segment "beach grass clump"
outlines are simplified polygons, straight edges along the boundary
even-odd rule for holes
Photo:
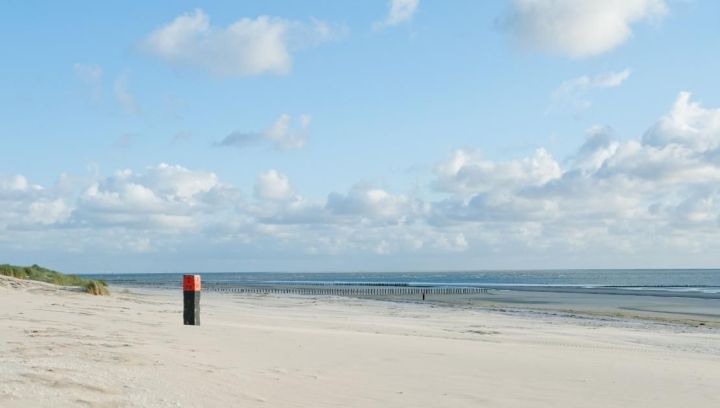
[[[94,295],[106,296],[109,295],[109,291],[105,282],[100,280],[89,280],[84,286],[87,293]]]
[[[88,280],[75,275],[68,275],[36,265],[26,267],[3,264],[0,267],[0,275],[8,276],[21,279],[32,280],[63,286],[83,287],[87,293],[95,295],[109,295],[106,282],[99,280]]]

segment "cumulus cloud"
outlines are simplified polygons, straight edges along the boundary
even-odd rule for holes
[[[410,21],[413,17],[419,5],[419,0],[390,0],[388,4],[388,14],[385,19],[374,24],[374,29],[380,29],[386,27],[396,26],[403,23]]]
[[[311,118],[307,115],[301,115],[299,121],[299,127],[295,129],[291,128],[291,117],[284,113],[271,127],[264,132],[264,137],[274,142],[276,146],[283,150],[294,149],[298,149],[304,147],[307,139],[307,130],[310,124]]]
[[[40,186],[29,182],[26,177],[19,175],[0,175],[0,230],[11,228],[28,228],[58,223],[66,219],[70,213],[70,209],[62,198]]]
[[[254,189],[256,197],[266,200],[286,200],[293,197],[294,193],[287,176],[275,170],[269,170],[258,175]]]
[[[339,216],[349,216],[380,220],[388,220],[394,222],[405,222],[408,218],[416,215],[422,211],[422,203],[413,200],[403,195],[394,195],[382,189],[366,185],[356,185],[346,194],[332,193],[328,196],[325,208],[332,214]]]
[[[344,31],[319,20],[302,22],[267,16],[260,16],[256,18],[242,18],[225,27],[213,26],[209,17],[200,8],[195,11],[178,16],[172,21],[156,29],[143,40],[142,48],[148,53],[174,65],[199,68],[219,76],[245,76],[269,73],[278,74],[286,74],[292,69],[292,52],[337,38]]]
[[[692,266],[709,266],[720,246],[720,109],[710,109],[693,100],[689,93],[681,93],[668,112],[635,138],[617,139],[609,127],[594,126],[574,154],[560,161],[541,148],[522,158],[494,161],[470,150],[458,150],[439,163],[433,171],[432,192],[425,199],[369,184],[356,184],[344,192],[331,192],[323,197],[305,197],[294,189],[288,176],[274,169],[258,174],[254,188],[255,200],[244,200],[237,187],[222,182],[215,173],[166,164],[151,166],[140,171],[123,170],[107,177],[95,177],[76,189],[45,188],[20,175],[0,176],[0,241],[6,249],[14,245],[51,251],[123,254],[153,252],[156,259],[203,259],[204,263],[220,259],[254,259],[255,267],[266,265],[287,266],[288,259],[323,262],[342,260],[337,267],[357,267],[344,263],[348,259],[363,259],[363,265],[382,255],[381,269],[393,262],[418,262],[409,267],[427,267],[432,259],[440,262],[434,265],[467,269],[468,265],[531,267],[546,266],[649,267],[680,259]]]
[[[720,110],[708,109],[690,100],[690,94],[680,93],[669,114],[661,118],[640,138],[621,141],[614,139],[609,128],[597,127],[590,129],[586,141],[564,168],[546,153],[539,151],[527,158],[505,162],[488,162],[467,152],[459,151],[437,166],[435,188],[450,192],[454,195],[433,205],[433,221],[439,225],[465,224],[492,225],[498,235],[514,236],[513,226],[530,223],[539,234],[536,238],[549,246],[590,247],[610,246],[613,250],[631,251],[651,250],[652,245],[676,250],[674,237],[696,249],[704,247],[701,242],[720,225],[719,197],[720,167],[717,154],[720,144]]]
[[[274,201],[281,205],[272,206],[264,205],[255,209],[255,214],[264,222],[270,224],[319,224],[340,225],[357,223],[382,225],[405,224],[419,220],[429,209],[428,204],[401,194],[394,194],[383,189],[365,184],[356,184],[347,193],[331,192],[324,201],[309,199],[296,194],[286,176],[275,171],[269,171],[261,174],[256,182],[256,196],[265,200]]]
[[[54,224],[67,218],[70,213],[70,209],[62,199],[58,198],[53,200],[47,200],[35,201],[30,204],[28,215],[31,222],[45,225]]]
[[[608,52],[626,41],[632,34],[632,25],[640,21],[662,18],[667,12],[667,6],[663,0],[587,0],[583,1],[569,0],[513,0],[511,12],[506,21],[507,26],[517,41],[524,47],[550,53],[566,55],[572,57],[588,57]]]
[[[223,194],[228,188],[221,184],[214,173],[199,171],[192,171],[180,166],[163,164],[147,168],[144,173],[135,173],[130,170],[119,171],[110,177],[93,183],[85,189],[79,198],[71,221],[78,225],[89,225],[97,227],[110,226],[169,228],[190,228],[197,225],[197,219],[202,217],[203,211],[212,211],[215,205],[214,195]]]
[[[0,193],[9,194],[15,192],[25,192],[31,190],[41,190],[42,188],[36,185],[31,185],[25,177],[21,175],[14,175],[8,176],[0,177]]]
[[[614,88],[619,86],[630,77],[631,69],[626,69],[618,72],[612,72],[591,76],[585,75],[565,81],[558,88],[554,90],[551,96],[552,102],[551,110],[568,109],[577,112],[588,109],[593,103],[587,97],[588,93],[595,89]]]
[[[217,143],[218,146],[225,147],[233,147],[242,148],[247,147],[265,142],[272,144],[277,150],[291,150],[300,149],[304,147],[307,141],[307,134],[311,119],[309,115],[304,114],[300,116],[297,127],[292,127],[292,119],[290,115],[286,114],[282,114],[270,127],[260,132],[252,132],[234,131]]]
[[[712,154],[717,151],[720,141],[720,109],[706,109],[696,102],[690,102],[691,94],[683,91],[676,100],[670,113],[662,118],[644,134],[642,139],[643,143],[652,146],[660,146],[673,144],[692,149],[706,151]]]
[[[522,186],[542,185],[561,176],[562,171],[558,162],[544,149],[537,149],[533,155],[523,159],[500,162],[484,160],[475,153],[464,150],[458,150],[447,160],[439,164],[436,168],[437,178],[434,183],[434,187],[439,191],[465,194],[484,191],[499,190]]]

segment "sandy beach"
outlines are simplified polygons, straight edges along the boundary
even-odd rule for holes
[[[96,297],[48,285],[0,277],[0,407],[51,407],[74,406],[113,407],[485,407],[720,407],[720,333],[717,328],[658,323],[644,320],[598,318],[466,308],[334,297],[254,296],[202,293],[202,326],[182,326],[181,291],[116,289],[111,297]]]

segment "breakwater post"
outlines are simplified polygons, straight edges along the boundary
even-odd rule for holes
[[[184,325],[200,325],[200,303],[201,283],[201,279],[200,275],[183,275],[183,292],[184,308],[183,317]]]

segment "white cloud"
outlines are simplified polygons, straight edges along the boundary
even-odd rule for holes
[[[396,222],[404,222],[408,216],[413,216],[419,210],[418,203],[403,195],[394,195],[382,189],[364,185],[356,185],[345,195],[337,193],[332,193],[328,196],[325,208],[332,214],[339,216],[348,216],[382,220],[390,220]]]
[[[10,176],[0,177],[0,193],[22,192],[27,191],[31,189],[42,189],[38,186],[31,186],[28,181],[24,176],[20,175],[14,175]]]
[[[440,234],[433,240],[432,245],[443,250],[451,252],[460,252],[465,251],[468,247],[468,241],[463,233],[459,233],[452,235],[448,236],[447,234]]]
[[[266,203],[255,209],[254,214],[265,223],[274,224],[295,224],[342,225],[360,222],[366,225],[376,224],[378,225],[405,224],[419,220],[429,209],[428,204],[401,194],[393,194],[383,189],[364,184],[355,185],[346,193],[331,192],[324,201],[307,199],[296,194],[290,186],[289,180],[283,175],[273,171],[261,174],[256,183],[256,197],[282,203],[282,205],[270,206]]]
[[[165,164],[149,167],[139,172],[128,170],[90,180],[75,179],[81,188],[45,188],[20,175],[0,176],[0,242],[6,252],[16,247],[42,254],[72,251],[84,254],[83,260],[115,254],[133,260],[132,253],[152,251],[158,262],[164,258],[171,269],[200,259],[211,264],[192,264],[200,268],[229,268],[250,259],[255,263],[242,265],[259,270],[270,264],[279,269],[330,266],[342,269],[366,268],[466,268],[480,264],[484,267],[601,267],[616,266],[651,267],[671,263],[705,267],[715,262],[720,246],[720,110],[703,107],[686,93],[680,94],[668,114],[658,119],[642,136],[618,141],[607,127],[591,127],[585,142],[567,160],[559,161],[542,148],[523,158],[502,161],[487,159],[469,150],[459,150],[435,167],[431,193],[424,199],[372,185],[357,184],[345,192],[332,192],[324,198],[304,197],[293,189],[288,176],[273,169],[259,175],[254,186],[258,200],[243,201],[238,188],[223,183],[215,173]],[[371,263],[381,253],[382,263]],[[212,263],[223,258],[228,264]]]
[[[343,30],[334,28],[325,22],[314,20],[307,23],[266,16],[260,16],[254,19],[242,18],[225,27],[211,26],[210,18],[199,8],[193,12],[181,15],[149,34],[143,41],[143,47],[148,53],[174,65],[200,68],[218,76],[240,76],[255,75],[267,73],[284,74],[290,71],[292,64],[292,52],[298,49],[331,40],[340,36]]]
[[[220,186],[218,178],[214,173],[202,171],[192,171],[180,166],[161,163],[160,165],[149,168],[149,172],[138,178],[145,184],[151,187],[165,197],[183,199],[189,199],[200,194],[206,193]]]
[[[26,177],[19,175],[4,176],[0,174],[0,230],[11,227],[18,228],[28,228],[51,224],[65,220],[70,215],[70,210],[63,199],[40,186],[29,182]]]
[[[35,201],[30,204],[29,213],[29,219],[34,223],[45,224],[45,225],[58,223],[65,220],[70,214],[70,210],[62,199],[59,198],[51,201]]]
[[[271,170],[258,174],[256,181],[254,190],[257,197],[266,200],[286,200],[293,197],[294,193],[287,176],[275,170]]]
[[[305,114],[300,116],[298,126],[292,128],[292,117],[287,114],[283,114],[267,129],[260,132],[248,132],[234,131],[217,143],[218,146],[227,147],[237,147],[241,148],[251,146],[260,143],[264,141],[269,142],[277,149],[282,150],[291,150],[300,149],[304,147],[307,141],[308,130],[311,120],[310,116]]]
[[[654,18],[661,18],[668,12],[664,0],[512,0],[512,13],[507,20],[508,27],[521,45],[528,48],[575,57],[586,57],[605,53],[615,48],[627,40],[632,34],[631,25],[637,22]]]
[[[213,194],[223,194],[227,188],[219,182],[216,174],[200,171],[192,171],[180,166],[161,164],[146,169],[145,173],[138,174],[128,170],[119,171],[104,180],[96,181],[86,188],[79,198],[77,205],[72,215],[72,222],[78,225],[107,226],[123,226],[137,228],[190,228],[197,225],[197,218],[201,218],[202,211],[212,211],[216,204]],[[235,195],[228,195],[229,199],[234,199]]]
[[[646,132],[642,139],[643,143],[653,146],[661,146],[671,144],[675,144],[693,149],[715,152],[720,145],[720,109],[707,109],[695,102],[690,101],[691,95],[687,92],[682,92],[675,102],[670,113],[662,118],[650,129]]]
[[[719,189],[720,175],[720,110],[707,109],[690,101],[689,93],[681,93],[670,112],[649,129],[642,138],[623,141],[614,140],[607,128],[595,127],[591,129],[586,142],[572,159],[570,166],[563,168],[546,154],[537,152],[529,158],[507,162],[486,162],[461,150],[437,167],[435,187],[443,191],[453,192],[454,196],[433,205],[433,222],[441,225],[474,222],[484,226],[492,225],[496,236],[511,237],[518,232],[511,227],[519,223],[533,223],[538,231],[537,242],[556,247],[565,245],[597,248],[606,244],[622,251],[652,250],[653,245],[672,251],[673,240],[655,237],[681,237],[684,243],[693,242],[692,248],[703,247],[701,239],[706,239],[720,224]],[[688,230],[697,232],[694,240]]]
[[[387,17],[383,20],[375,23],[374,26],[375,29],[380,29],[384,27],[396,26],[411,20],[415,13],[419,5],[419,0],[389,0],[388,8],[389,8]]]
[[[456,151],[448,160],[439,164],[436,169],[438,177],[434,183],[434,187],[440,191],[464,194],[486,191],[507,189],[519,186],[533,186],[542,185],[561,176],[562,171],[558,162],[544,149],[539,149],[531,156],[523,159],[499,162],[484,160],[472,152],[461,150]]]
[[[605,73],[594,76],[585,75],[563,82],[551,95],[553,109],[562,109],[566,108],[575,111],[581,111],[590,107],[592,103],[586,97],[590,91],[597,89],[618,87],[626,80],[630,77],[631,71],[629,68],[622,71]]]
[[[272,141],[281,149],[287,150],[292,149],[298,149],[304,147],[307,139],[307,130],[310,124],[310,117],[307,115],[301,115],[298,129],[291,129],[291,116],[284,114],[263,134],[266,138]]]

